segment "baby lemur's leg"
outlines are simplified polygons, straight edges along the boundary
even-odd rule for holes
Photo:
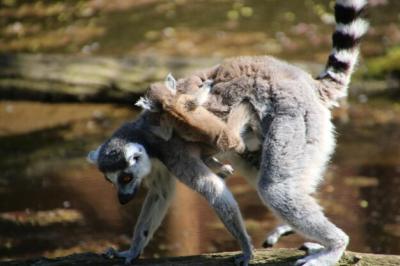
[[[111,257],[120,257],[125,258],[126,263],[130,263],[139,256],[152,237],[156,230],[158,228],[162,221],[170,204],[172,198],[175,192],[175,178],[169,174],[167,170],[160,169],[159,174],[150,175],[148,178],[154,178],[146,180],[149,189],[142,207],[139,217],[135,226],[133,237],[129,250],[118,252],[112,249],[108,250],[105,255]],[[160,167],[166,168],[164,166],[158,165]],[[157,169],[153,169],[153,171],[157,171]]]
[[[229,138],[233,139],[237,139],[240,141],[236,144],[235,151],[239,153],[244,152],[246,147],[241,135],[243,130],[250,120],[252,115],[252,111],[249,104],[242,102],[237,105],[232,107],[227,119],[226,126],[227,130],[227,134],[221,134],[217,142],[219,146],[224,146],[229,145],[223,142],[229,142]],[[228,139],[223,138],[227,137]]]
[[[308,167],[313,167],[313,162],[321,162],[321,157],[328,159],[328,155],[323,152],[329,150],[324,145],[329,145],[330,139],[321,143],[321,136],[331,136],[331,132],[325,132],[329,127],[320,127],[322,117],[308,117],[315,122],[315,128],[309,129],[305,124],[305,120],[302,114],[291,113],[289,114],[277,114],[269,126],[263,147],[262,161],[260,169],[260,177],[258,185],[258,192],[263,200],[278,216],[295,230],[308,238],[316,241],[324,246],[324,250],[297,261],[296,265],[317,266],[330,266],[335,264],[341,257],[348,243],[349,238],[344,232],[327,219],[316,200],[309,194],[311,189],[307,186],[312,186],[319,177],[311,174],[320,172]],[[313,141],[309,141],[310,137],[306,134],[315,134],[312,136]]]
[[[177,142],[171,142],[171,147],[174,147],[165,159],[165,163],[169,170],[181,181],[189,187],[201,194],[205,198],[215,211],[218,216],[232,235],[236,238],[242,248],[243,254],[235,260],[237,265],[247,266],[252,256],[252,247],[250,239],[245,229],[243,220],[237,203],[232,194],[227,187],[222,179],[216,175],[205,165],[200,157],[199,151],[195,153],[190,151],[187,144],[180,145],[178,139]]]

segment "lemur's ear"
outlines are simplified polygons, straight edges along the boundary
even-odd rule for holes
[[[96,165],[98,164],[98,160],[99,154],[101,147],[101,145],[95,150],[90,151],[88,155],[87,156],[87,161],[92,164]]]
[[[143,110],[147,110],[151,112],[155,112],[158,111],[156,107],[152,101],[146,97],[140,97],[138,101],[135,104],[135,106],[141,107]]]
[[[144,150],[144,147],[141,145],[137,143],[129,143],[125,145],[123,150],[125,159],[129,166],[131,166],[135,164],[139,157],[143,154]]]
[[[177,83],[175,79],[172,75],[173,74],[169,73],[166,78],[165,80],[165,84],[168,89],[174,94],[176,93],[176,83]]]

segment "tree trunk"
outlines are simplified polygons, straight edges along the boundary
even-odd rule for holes
[[[82,253],[53,259],[41,258],[26,260],[21,260],[5,262],[1,262],[0,264],[4,266],[26,265],[45,266],[74,265],[87,266],[101,266],[124,265],[123,260],[119,259],[107,259],[99,255],[91,253]],[[141,259],[136,261],[135,265],[145,265],[152,266],[156,265],[163,266],[195,266],[199,265],[216,266],[227,266],[233,265],[233,256],[238,254],[234,252],[228,252],[224,253],[219,253],[182,257],[175,257],[155,259]],[[304,252],[291,249],[269,249],[256,251],[255,258],[251,261],[251,265],[286,266],[292,266],[297,259],[304,255]],[[360,253],[350,252],[346,252],[345,256],[343,257],[338,265],[343,266],[351,265],[364,266],[391,266],[400,265],[400,256],[390,255],[381,255]]]

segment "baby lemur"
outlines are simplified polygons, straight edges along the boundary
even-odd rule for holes
[[[179,86],[184,88],[178,90],[176,87],[176,82],[173,76],[169,74],[164,83],[155,83],[151,85],[145,96],[140,98],[136,105],[141,107],[145,110],[160,113],[160,126],[152,126],[152,132],[165,140],[170,140],[174,131],[186,141],[202,143],[201,148],[201,155],[207,165],[214,170],[222,177],[232,174],[233,168],[227,164],[223,164],[216,158],[211,156],[222,151],[227,151],[232,149],[238,153],[242,153],[246,147],[240,135],[248,121],[252,116],[249,107],[246,103],[241,103],[236,107],[231,109],[227,117],[226,122],[222,119],[202,106],[209,98],[211,80],[202,81],[197,75],[187,79],[185,83]]]
[[[337,0],[335,8],[336,29],[333,35],[333,49],[329,57],[324,71],[316,78],[296,67],[271,57],[242,57],[230,59],[200,74],[201,80],[213,80],[212,89],[203,107],[225,121],[230,112],[243,103],[249,104],[254,117],[248,120],[246,125],[250,130],[243,131],[242,136],[247,149],[240,157],[252,160],[235,164],[235,169],[240,170],[241,166],[255,170],[257,175],[245,175],[256,188],[261,199],[283,223],[267,239],[267,244],[272,245],[284,234],[293,230],[318,243],[307,243],[308,255],[296,261],[295,265],[314,266],[330,266],[339,261],[349,241],[348,236],[325,216],[320,206],[312,195],[321,181],[328,161],[333,151],[335,142],[329,109],[336,104],[340,98],[346,96],[348,84],[358,57],[358,43],[367,30],[367,23],[359,17],[367,4],[367,0]],[[222,179],[212,172],[202,159],[202,148],[205,144],[200,141],[189,141],[175,133],[167,140],[154,133],[152,128],[160,125],[161,113],[145,111],[134,121],[124,125],[96,150],[89,154],[89,158],[117,188],[120,202],[125,203],[131,199],[144,179],[149,190],[134,231],[131,248],[126,251],[112,253],[117,256],[122,257],[129,263],[139,256],[162,221],[174,192],[176,178],[205,197],[231,234],[238,240],[243,252],[234,262],[238,265],[248,265],[252,256],[253,248],[236,201]],[[178,81],[178,86],[189,82],[187,78]],[[182,85],[182,90],[189,89]]]
[[[173,131],[177,132],[183,139],[193,142],[200,142],[204,144],[204,154],[214,154],[220,151],[227,151],[232,149],[239,153],[243,152],[245,147],[242,139],[240,135],[241,131],[251,115],[249,108],[246,104],[240,104],[235,108],[230,111],[226,122],[222,119],[202,106],[208,99],[211,82],[210,80],[203,81],[196,76],[192,77],[189,84],[181,84],[185,87],[179,92],[176,87],[176,81],[170,73],[166,79],[165,83],[156,83],[152,84],[146,94],[145,98],[141,98],[136,104],[146,110],[154,112],[160,112],[160,127],[153,131],[158,134],[166,140],[170,138]]]

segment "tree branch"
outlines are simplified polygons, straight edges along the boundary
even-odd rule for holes
[[[8,99],[21,99],[55,101],[85,101],[132,102],[135,96],[142,94],[151,82],[164,80],[167,73],[173,72],[178,78],[196,70],[211,66],[216,63],[216,60],[208,59],[178,59],[158,57],[127,57],[121,58],[68,55],[38,54],[0,54],[0,97]]]
[[[82,253],[68,256],[51,259],[43,258],[2,262],[0,264],[4,266],[28,265],[43,266],[75,265],[86,266],[104,266],[123,265],[123,260],[119,259],[107,259],[100,255],[92,253]],[[233,265],[233,257],[239,253],[236,252],[227,252],[223,253],[206,254],[194,256],[176,257],[153,259],[139,259],[134,265],[161,266],[195,266],[199,265],[216,266],[224,266]],[[291,266],[299,258],[304,256],[304,252],[292,249],[270,249],[266,250],[258,250],[255,254],[255,258],[251,261],[251,265],[286,266]],[[383,255],[360,253],[350,252],[346,252],[345,256],[343,257],[338,265],[343,266],[353,265],[362,266],[389,266],[400,265],[400,256],[392,255]]]

